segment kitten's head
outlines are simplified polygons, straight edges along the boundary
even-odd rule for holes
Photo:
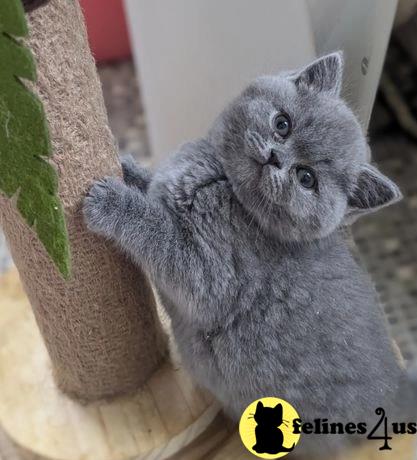
[[[369,163],[369,148],[364,134],[355,116],[340,97],[343,62],[341,53],[334,53],[317,60],[300,71],[258,78],[223,112],[210,132],[210,139],[219,146],[225,171],[239,200],[264,228],[278,236],[282,241],[305,241],[324,237],[341,225],[352,222],[357,216],[376,210],[402,198],[397,186]]]

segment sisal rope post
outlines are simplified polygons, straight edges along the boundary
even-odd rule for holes
[[[94,61],[90,54],[82,13],[76,0],[54,0],[28,14],[30,34],[28,46],[35,55],[38,71],[38,81],[33,87],[26,82],[42,101],[48,119],[53,150],[52,163],[56,166],[59,176],[59,195],[65,211],[71,248],[72,278],[66,282],[60,275],[35,234],[26,224],[16,210],[14,202],[0,196],[0,216],[5,234],[52,362],[55,381],[62,391],[75,398],[90,401],[133,392],[145,382],[161,362],[165,349],[163,337],[156,314],[153,294],[146,277],[109,243],[88,232],[84,225],[81,210],[82,200],[94,180],[107,175],[121,175],[114,139],[110,131]]]

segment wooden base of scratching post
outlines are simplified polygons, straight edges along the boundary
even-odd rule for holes
[[[44,346],[29,304],[21,288],[17,273],[13,271],[0,278],[0,460],[158,460],[172,458],[187,460],[200,458],[220,443],[227,433],[223,422],[218,419],[219,408],[212,398],[195,387],[186,373],[168,363],[161,366],[138,393],[109,402],[82,405],[70,399],[57,389],[53,379],[49,357]],[[194,442],[199,436],[201,440],[197,447]]]

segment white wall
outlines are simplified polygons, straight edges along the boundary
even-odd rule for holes
[[[248,0],[126,0],[131,33],[147,114],[152,151],[157,160],[184,141],[203,135],[215,117],[230,100],[253,78],[261,74],[276,72],[280,69],[296,67],[309,61],[315,54],[307,7],[304,1]]]
[[[303,65],[318,55],[338,49],[344,49],[347,63],[344,94],[366,128],[368,123],[379,79],[386,48],[398,0],[125,0],[133,45],[147,115],[152,152],[157,161],[184,141],[203,135],[215,117],[229,101],[255,76]],[[365,70],[364,57],[368,64]]]

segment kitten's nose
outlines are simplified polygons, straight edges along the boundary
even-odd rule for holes
[[[273,148],[271,148],[269,154],[270,152],[269,160],[268,158],[267,164],[277,167],[279,169],[283,168],[282,167],[282,164],[280,160],[279,159],[280,152],[277,150]]]

